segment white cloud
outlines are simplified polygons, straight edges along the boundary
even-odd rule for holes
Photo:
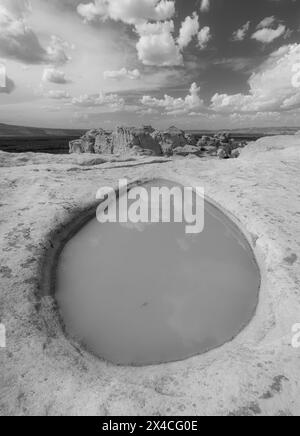
[[[86,94],[76,98],[72,98],[72,104],[76,106],[87,107],[93,107],[106,106],[112,109],[121,109],[124,107],[125,103],[124,99],[120,97],[116,94],[106,94],[101,92],[100,94],[96,95],[90,95]]]
[[[244,40],[247,35],[248,31],[249,31],[251,22],[249,21],[242,26],[237,31],[233,33],[233,40],[236,41],[240,41]]]
[[[198,41],[200,49],[202,50],[206,48],[208,44],[212,37],[211,33],[210,28],[209,26],[206,26],[202,28],[198,34]]]
[[[15,15],[20,17],[21,16],[25,13],[29,11],[31,7],[30,2],[29,0],[1,0],[1,5]]]
[[[216,111],[231,113],[234,112],[272,112],[288,110],[300,107],[300,88],[293,87],[293,78],[295,74],[294,65],[299,62],[300,54],[300,44],[290,44],[282,47],[270,55],[268,59],[257,71],[253,73],[249,80],[250,91],[249,94],[237,94],[231,95],[218,93],[213,96],[211,108]]]
[[[54,68],[45,68],[43,74],[42,81],[44,82],[48,82],[58,84],[64,84],[68,83],[68,80],[66,79],[66,75],[65,73]]]
[[[56,90],[51,90],[49,91],[44,93],[43,96],[50,99],[60,100],[65,99],[69,99],[71,98],[70,94],[66,91]]]
[[[159,113],[159,111],[157,109],[149,107],[150,108],[142,109],[141,109],[138,111],[139,115],[143,116],[150,115],[158,115]]]
[[[273,124],[275,120],[279,124],[282,122],[283,118],[282,114],[278,112],[257,112],[249,114],[233,113],[229,115],[229,119],[234,125],[241,126],[249,125],[247,126],[253,125],[255,126],[262,125],[266,126],[269,123]]]
[[[267,17],[260,22],[257,26],[257,29],[262,29],[266,27],[270,27],[275,24],[277,20],[276,19],[274,16],[269,16],[271,17]]]
[[[141,103],[145,106],[152,108],[159,108],[164,110],[166,114],[171,115],[182,114],[196,111],[201,109],[204,107],[204,103],[200,96],[200,86],[199,88],[195,82],[191,86],[189,93],[185,98],[175,98],[168,95],[165,95],[163,99],[159,99],[149,96],[145,96],[141,99]]]
[[[164,21],[166,22],[148,23],[144,23],[136,26],[136,31],[141,36],[136,46],[138,54],[138,57],[144,65],[157,66],[173,66],[180,65],[184,62],[179,47],[176,43],[173,36],[174,29],[174,25],[173,21]]]
[[[182,49],[187,46],[188,46],[194,36],[198,34],[199,28],[199,19],[198,14],[194,12],[191,18],[189,15],[182,23],[180,30],[179,36],[177,41],[180,48]]]
[[[177,40],[174,36],[174,23],[171,19],[175,14],[175,0],[128,0],[124,1],[114,0],[95,0],[90,3],[82,3],[77,7],[78,13],[88,21],[99,19],[104,21],[108,19],[116,21],[121,21],[127,24],[135,26],[135,31],[139,36],[139,40],[136,45],[139,60],[145,65],[165,67],[172,66],[178,66],[183,64],[182,50],[189,44],[194,36],[198,35],[198,41],[201,49],[205,48],[211,37],[210,30],[207,26],[199,33],[199,17],[195,11],[192,16],[186,17],[181,26]],[[127,74],[123,71],[118,74],[111,73],[116,78]],[[110,75],[107,73],[106,78]]]
[[[278,22],[278,20],[273,16],[264,18],[257,26],[257,31],[253,34],[251,38],[263,43],[268,44],[272,42],[282,36],[288,33],[289,31],[286,26]]]
[[[105,71],[104,74],[104,78],[107,79],[111,79],[120,80],[124,79],[137,80],[141,78],[141,74],[139,70],[137,69],[131,70],[125,69],[127,68],[122,68],[122,69],[115,71]]]
[[[89,21],[99,18],[105,20],[109,18],[116,21],[121,21],[128,24],[138,24],[147,20],[162,21],[167,20],[173,17],[175,13],[175,2],[167,0],[94,0],[93,2],[86,4],[80,4],[77,9],[78,13],[85,19]]]
[[[201,12],[206,12],[210,9],[211,1],[212,0],[201,0],[201,4],[200,8]]]
[[[37,37],[28,25],[27,25],[22,16],[16,15],[11,11],[2,5],[0,5],[0,54],[8,58],[16,59],[28,63],[42,63],[45,59],[47,54],[45,50],[41,45]]]
[[[47,50],[47,61],[55,65],[63,65],[68,62],[70,58],[66,53],[66,49],[67,49],[71,48],[69,44],[67,42],[60,38],[55,35],[51,36],[51,41],[49,45],[46,50]]]
[[[272,42],[280,37],[285,34],[286,30],[287,30],[285,25],[279,24],[277,28],[276,29],[268,28],[263,28],[259,30],[258,30],[252,35],[252,39],[254,39],[260,42],[267,44]]]
[[[24,15],[21,14],[25,11],[21,7],[17,8],[20,3],[13,2],[14,8],[8,8],[4,6],[3,0],[0,6],[0,55],[29,64],[41,64],[45,63],[62,64],[66,63],[69,59],[65,52],[66,44],[55,36],[52,36],[49,47],[45,48],[41,45],[39,39],[27,23]]]

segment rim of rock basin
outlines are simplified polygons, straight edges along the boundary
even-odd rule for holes
[[[54,309],[56,318],[59,320],[59,325],[63,334],[77,350],[81,350],[93,356],[100,361],[106,362],[117,367],[136,367],[141,366],[145,367],[166,365],[177,362],[181,362],[207,354],[217,349],[221,349],[235,340],[253,321],[260,301],[260,296],[264,283],[265,272],[264,271],[264,262],[262,254],[258,251],[251,235],[243,225],[232,213],[221,206],[210,197],[205,194],[205,201],[222,213],[243,239],[254,262],[257,270],[259,284],[258,289],[253,290],[257,293],[257,301],[250,318],[242,324],[237,333],[230,339],[224,343],[206,352],[199,353],[195,353],[191,356],[178,360],[145,365],[134,365],[136,364],[125,365],[109,362],[90,351],[87,346],[71,335],[67,330],[55,297],[56,287],[57,270],[61,254],[68,242],[90,221],[95,217],[97,207],[99,206],[99,199],[75,208],[67,219],[58,224],[50,233],[47,238],[50,242],[50,246],[44,255],[42,262],[41,275],[41,298],[45,297],[49,297],[53,298]],[[178,180],[174,177],[166,179],[157,177],[152,178],[140,178],[128,183],[128,191],[135,187],[145,185],[156,181],[172,183],[183,186],[182,180]],[[119,189],[116,185],[115,191],[118,200],[120,197]]]

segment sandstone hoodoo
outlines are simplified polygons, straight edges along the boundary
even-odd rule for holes
[[[118,127],[113,131],[108,131],[101,128],[88,131],[80,139],[70,142],[70,153],[85,153],[126,156],[126,155],[143,156],[182,156],[213,157],[222,159],[235,158],[239,156],[240,150],[247,144],[233,140],[228,133],[222,133],[212,136],[204,136],[198,141],[196,135],[187,134],[183,131],[173,126],[164,131],[155,130],[150,126],[145,126],[140,128],[130,127]]]
[[[172,155],[174,150],[179,147],[184,147],[189,144],[189,138],[186,136],[184,131],[177,129],[174,125],[168,129],[164,131],[154,131],[153,135],[159,143],[162,150],[163,154],[168,155]]]
[[[142,128],[128,127],[118,127],[113,131],[107,131],[101,128],[92,130],[88,132],[78,140],[70,142],[70,153],[85,153],[108,154],[124,155],[128,154],[141,155],[153,155],[158,156],[162,155],[162,151],[159,142],[153,134],[155,130],[148,126]]]
[[[162,155],[162,151],[159,143],[153,135],[154,130],[151,126],[146,126],[142,128],[134,128],[118,127],[112,134],[112,153],[117,154],[125,154],[129,152],[140,155],[153,155],[158,156]]]
[[[112,154],[112,132],[100,128],[98,129],[94,129],[89,131],[78,140],[72,141],[70,143],[70,153],[85,153],[108,154]]]

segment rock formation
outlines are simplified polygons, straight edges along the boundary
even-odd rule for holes
[[[220,133],[213,136],[204,136],[197,142],[195,135],[185,134],[185,132],[173,126],[164,131],[155,130],[150,126],[145,126],[141,128],[129,127],[117,127],[113,132],[104,130],[102,128],[90,130],[78,140],[70,141],[70,153],[91,153],[107,155],[112,154],[122,156],[126,155],[143,156],[159,156],[163,155],[168,156],[204,156],[218,157],[221,159],[235,158],[239,156],[239,151],[233,152],[234,150],[241,149],[245,144],[233,140],[228,133]]]
[[[79,139],[74,141],[70,141],[70,153],[87,153],[94,154],[92,153],[103,154],[111,154],[111,132],[108,132],[102,129],[94,129],[89,131]]]
[[[163,132],[156,131],[150,126],[145,126],[141,128],[129,127],[118,127],[112,132],[106,131],[100,128],[89,131],[78,140],[70,142],[70,153],[85,153],[108,154],[124,155],[124,154],[147,155],[152,155],[159,156],[163,154],[173,154],[173,149],[187,145],[192,143],[192,138],[186,138],[184,132],[173,127]]]
[[[95,138],[94,148],[94,152],[97,154],[112,154],[112,133],[104,130],[102,129],[98,129],[98,133]]]
[[[238,158],[240,156],[242,148],[238,148],[234,149],[231,153],[231,158]]]
[[[113,153],[122,155],[130,152],[135,154],[148,155],[154,155],[158,156],[162,155],[162,150],[159,143],[156,139],[152,134],[154,131],[150,126],[146,126],[142,128],[134,128],[118,127],[112,134]]]
[[[111,132],[100,128],[91,130],[89,131],[78,140],[70,142],[70,153],[86,153],[107,154],[126,155],[124,154],[147,155],[152,155],[159,156],[163,154],[159,142],[153,134],[154,130],[149,125],[142,128],[126,127],[117,127],[115,131]]]
[[[202,153],[199,147],[197,147],[190,145],[186,145],[183,147],[178,147],[173,150],[173,155],[181,156],[185,157],[191,155],[198,156],[200,157]]]
[[[220,133],[211,137],[209,136],[204,136],[199,140],[197,146],[202,149],[203,155],[216,156],[220,159],[238,158],[240,152],[239,150],[246,146],[246,143],[233,140],[229,133]]]
[[[69,145],[69,150],[70,154],[77,153],[75,154],[79,154],[84,153],[82,145],[82,141],[80,138],[79,140],[75,140],[70,142]]]
[[[174,125],[168,129],[164,131],[157,131],[153,132],[153,136],[159,143],[163,154],[168,155],[173,155],[173,150],[179,147],[184,147],[185,145],[189,145],[189,138],[186,136],[184,131],[177,129]]]

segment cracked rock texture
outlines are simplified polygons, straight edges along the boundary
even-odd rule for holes
[[[70,142],[70,153],[75,153],[79,154],[84,153],[108,154],[121,155],[145,155],[162,156],[162,150],[158,140],[151,134],[155,131],[151,127],[137,128],[121,127],[117,127],[114,132],[106,131],[100,128],[89,131],[83,136],[80,139]]]
[[[247,147],[238,159],[222,161],[217,160],[145,158],[121,160],[103,156],[85,155],[56,156],[33,154],[0,154],[0,320],[7,328],[7,347],[0,349],[0,415],[9,415],[243,415],[300,415],[300,350],[292,347],[292,326],[300,321],[300,136],[290,137],[266,138]],[[231,342],[206,354],[181,362],[141,368],[117,367],[96,358],[64,337],[53,297],[44,295],[43,263],[53,244],[57,228],[95,202],[95,195],[100,186],[115,185],[121,177],[130,181],[153,177],[170,179],[191,186],[203,186],[208,196],[227,212],[232,215],[250,240],[259,262],[263,279],[257,311],[252,321],[242,333]]]

